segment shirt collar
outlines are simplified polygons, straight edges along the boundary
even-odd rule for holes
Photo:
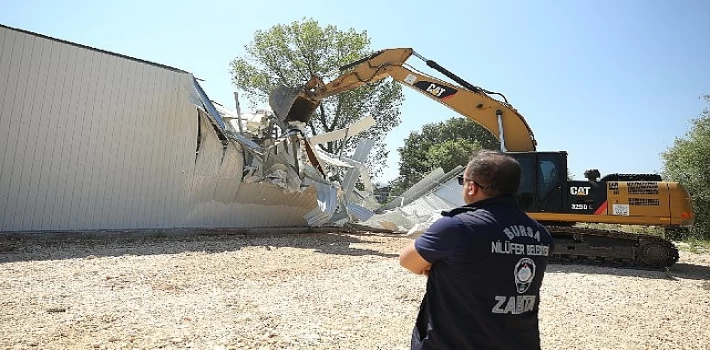
[[[463,206],[468,207],[483,208],[488,207],[494,205],[501,205],[518,207],[518,203],[516,197],[512,195],[502,195],[500,196],[492,197],[469,204]]]

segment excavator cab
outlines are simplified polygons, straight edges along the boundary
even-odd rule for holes
[[[566,205],[566,199],[564,195],[567,187],[567,152],[509,152],[507,154],[513,157],[520,163],[522,170],[522,177],[520,187],[517,195],[519,203],[523,210],[530,212],[562,212]]]
[[[518,161],[522,169],[522,178],[517,195],[519,204],[531,217],[547,224],[568,226],[577,223],[602,223],[626,225],[649,225],[674,228],[691,226],[693,222],[693,209],[689,194],[683,186],[677,183],[664,182],[658,174],[610,174],[598,179],[599,170],[587,171],[587,180],[568,179],[567,152],[559,152],[510,152],[506,153]]]
[[[576,180],[568,179],[567,152],[561,151],[559,152],[511,152],[507,153],[520,163],[523,175],[517,196],[520,206],[526,211],[532,213],[556,213],[595,214],[602,208],[606,197],[606,183],[593,180]]]

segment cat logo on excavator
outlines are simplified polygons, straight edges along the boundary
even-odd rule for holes
[[[570,193],[573,195],[581,196],[585,196],[589,194],[589,191],[591,187],[581,187],[571,186],[570,189]]]
[[[444,99],[453,95],[458,91],[455,89],[428,81],[416,81],[413,85],[418,88],[437,98]]]
[[[445,88],[437,86],[436,84],[430,84],[428,88],[425,90],[435,96],[439,97],[442,95],[441,94],[445,92]]]

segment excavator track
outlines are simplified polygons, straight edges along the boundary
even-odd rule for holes
[[[627,233],[622,231],[548,225],[547,227],[554,239],[555,243],[552,262],[559,263],[591,264],[615,267],[649,269],[657,270],[666,268],[675,264],[679,258],[678,250],[673,243],[660,237],[642,234]]]

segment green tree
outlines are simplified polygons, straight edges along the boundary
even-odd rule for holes
[[[691,236],[710,238],[710,110],[705,108],[698,117],[692,121],[691,127],[684,138],[676,138],[674,145],[661,155],[664,162],[664,175],[668,180],[681,182],[688,190],[694,203],[696,223],[690,231]],[[710,94],[702,97],[706,102],[710,102]]]
[[[260,103],[267,103],[269,94],[274,88],[280,85],[290,87],[303,86],[313,74],[320,77],[327,83],[340,75],[339,67],[371,54],[370,41],[365,31],[359,32],[354,29],[342,30],[332,25],[322,26],[314,19],[304,19],[287,25],[279,24],[265,30],[259,30],[254,35],[253,41],[245,47],[246,54],[233,60],[230,65],[234,84],[242,91],[253,107]],[[312,135],[323,133],[346,127],[355,121],[369,114],[376,120],[376,125],[362,133],[343,141],[335,141],[321,146],[323,150],[333,153],[352,151],[361,138],[370,138],[376,142],[368,160],[374,176],[381,172],[388,154],[384,144],[384,138],[389,131],[400,124],[399,107],[403,100],[402,87],[391,79],[386,79],[324,99],[320,106],[309,121],[308,126]]]
[[[404,140],[404,145],[397,149],[400,155],[399,170],[399,177],[392,182],[392,194],[400,194],[420,180],[427,174],[438,167],[442,167],[445,172],[449,171],[459,165],[466,166],[472,153],[480,148],[491,149],[500,149],[500,144],[495,136],[478,124],[463,117],[454,117],[443,122],[427,124],[423,126],[421,131],[410,133],[409,137]]]

